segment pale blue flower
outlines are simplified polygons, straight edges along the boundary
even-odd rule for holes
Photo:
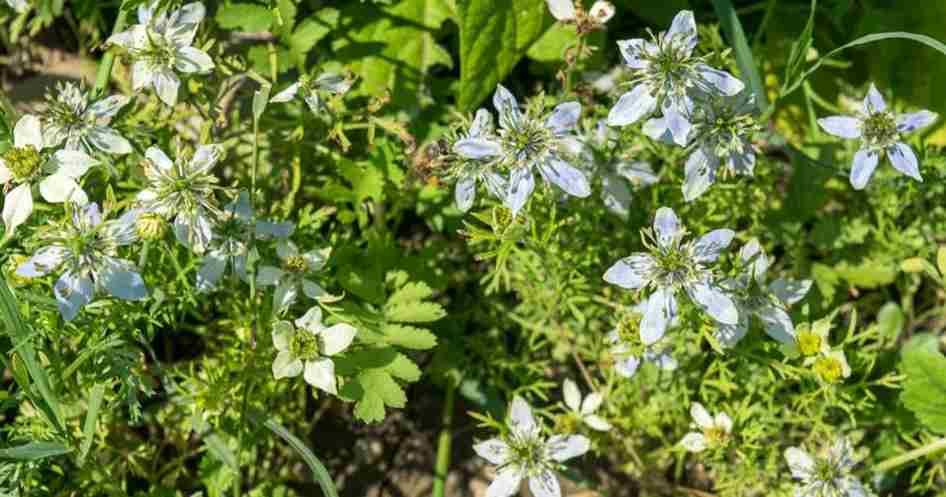
[[[570,196],[587,197],[591,192],[590,184],[584,174],[569,161],[581,152],[581,143],[572,132],[580,117],[581,107],[578,102],[567,102],[559,105],[544,120],[520,111],[516,98],[503,85],[498,85],[492,101],[499,115],[500,128],[497,138],[476,137],[458,141],[454,148],[457,153],[468,158],[486,158],[497,157],[511,169],[503,203],[516,215],[522,209],[535,189],[535,169],[548,182],[553,183]]]
[[[694,241],[683,242],[686,231],[671,208],[661,207],[657,212],[652,230],[643,230],[643,243],[650,252],[638,252],[620,260],[607,270],[603,280],[629,290],[651,289],[640,325],[641,340],[646,345],[654,344],[662,338],[670,322],[677,314],[676,294],[682,290],[688,295],[689,299],[717,322],[733,325],[737,324],[739,316],[735,303],[714,280],[714,274],[708,265],[716,261],[721,253],[731,242],[735,232],[728,229],[715,230]]]
[[[324,269],[331,252],[331,247],[313,250],[304,253],[300,252],[294,243],[288,240],[281,240],[277,245],[277,254],[280,260],[280,267],[265,265],[260,266],[256,281],[263,286],[275,286],[273,301],[274,312],[282,312],[289,308],[297,299],[300,291],[309,298],[324,303],[338,301],[341,297],[330,294],[315,281],[315,277]]]
[[[92,301],[95,294],[103,291],[122,300],[140,300],[145,298],[148,292],[143,280],[132,262],[117,257],[117,248],[128,245],[136,241],[134,220],[128,215],[117,220],[103,221],[99,206],[92,203],[77,208],[71,215],[71,221],[47,238],[49,244],[41,248],[15,271],[18,276],[30,278],[44,276],[58,269],[60,276],[54,286],[54,292],[62,318],[70,322],[82,307]]]
[[[868,497],[870,493],[853,473],[858,461],[855,457],[853,447],[845,437],[841,436],[813,457],[806,451],[798,447],[790,447],[785,451],[784,456],[794,479],[798,481],[794,496],[799,497]]]
[[[455,200],[458,208],[464,212],[468,211],[472,206],[475,200],[477,183],[482,182],[490,194],[502,200],[507,188],[506,180],[496,171],[497,162],[495,158],[501,155],[501,146],[494,138],[492,116],[486,109],[478,109],[468,132],[455,142],[452,150],[460,159],[456,168]]]
[[[623,340],[617,330],[613,330],[606,336],[606,342],[611,345],[609,350],[615,360],[614,364],[615,370],[619,375],[625,378],[632,378],[644,362],[648,362],[663,370],[672,371],[678,367],[678,361],[671,356],[669,347],[661,348],[653,344],[640,347]]]
[[[222,216],[214,227],[215,235],[203,257],[201,266],[197,275],[197,289],[202,292],[213,290],[228,268],[232,268],[234,274],[244,281],[248,281],[246,266],[248,251],[247,243],[253,238],[261,240],[284,240],[291,236],[295,226],[290,222],[253,221],[253,214],[247,192],[241,192],[236,200],[224,207]]]
[[[48,148],[62,145],[64,149],[81,151],[90,154],[97,150],[118,155],[130,153],[132,149],[131,143],[107,124],[130,100],[129,96],[113,95],[105,98],[93,99],[88,91],[72,83],[58,84],[55,94],[47,95],[47,104],[44,139]]]
[[[811,280],[797,281],[779,278],[769,283],[767,279],[767,271],[772,263],[756,238],[752,238],[740,251],[739,258],[744,268],[744,273],[737,278],[728,280],[722,283],[736,304],[740,319],[736,324],[724,324],[718,323],[714,335],[723,347],[731,347],[737,344],[747,333],[751,316],[756,316],[761,322],[767,334],[780,343],[791,346],[795,344],[795,328],[788,311],[789,306],[801,300],[808,293],[812,284]]]
[[[352,81],[344,76],[332,73],[325,73],[312,80],[308,75],[301,76],[299,80],[272,97],[269,102],[281,103],[290,101],[300,95],[312,113],[318,115],[324,106],[324,97],[321,96],[321,92],[337,95],[342,95],[348,92],[352,85]]]
[[[631,89],[622,95],[609,113],[608,124],[614,126],[625,126],[636,122],[659,111],[662,116],[650,120],[645,126],[645,132],[652,136],[661,136],[668,133],[677,145],[684,146],[688,143],[691,127],[690,118],[694,108],[693,93],[731,96],[740,93],[745,86],[741,81],[728,73],[711,67],[704,62],[702,58],[693,56],[693,51],[699,42],[694,17],[692,11],[681,11],[674,18],[668,31],[651,36],[651,41],[636,39],[618,41],[618,46],[626,64],[632,71]]]
[[[654,184],[660,179],[648,162],[627,160],[612,149],[612,143],[616,138],[616,132],[601,120],[585,140],[586,147],[583,152],[584,168],[592,178],[597,176],[601,178],[601,199],[608,210],[624,219],[628,219],[634,190]]]
[[[872,176],[881,158],[886,155],[893,167],[902,173],[918,181],[923,181],[919,171],[919,162],[911,147],[902,140],[904,135],[929,126],[937,120],[938,114],[927,110],[899,115],[888,109],[882,96],[872,82],[863,103],[861,110],[853,116],[835,116],[819,119],[818,123],[827,133],[846,139],[860,139],[861,146],[854,156],[850,177],[851,185],[858,190],[864,189]]]

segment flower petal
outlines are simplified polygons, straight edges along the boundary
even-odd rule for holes
[[[557,134],[562,134],[574,128],[580,118],[581,110],[581,105],[577,100],[560,104],[556,106],[551,114],[547,119],[544,126]]]
[[[106,98],[101,99],[95,102],[86,110],[85,114],[96,120],[103,119],[111,119],[130,101],[130,97],[123,95],[113,95]]]
[[[20,118],[15,125],[13,133],[14,143],[14,148],[24,148],[31,145],[37,151],[42,149],[44,144],[41,130],[41,126],[39,118],[33,115],[27,114]]]
[[[923,180],[920,174],[918,160],[911,147],[901,142],[897,142],[890,146],[886,149],[887,155],[894,168],[906,175],[918,181],[922,182]]]
[[[211,71],[215,65],[210,56],[206,52],[193,47],[187,46],[178,49],[176,55],[174,62],[175,69],[183,73],[205,73]]]
[[[554,473],[550,470],[545,470],[529,477],[529,488],[534,497],[561,497],[561,492],[560,485]]]
[[[679,444],[684,447],[687,451],[694,452],[700,452],[706,449],[707,445],[705,437],[702,433],[692,432],[686,434]]]
[[[604,204],[610,211],[627,220],[630,212],[630,206],[632,199],[632,193],[627,181],[618,175],[605,173],[601,177],[602,188],[601,197]]]
[[[655,343],[661,339],[666,331],[669,323],[676,314],[676,304],[673,290],[669,288],[663,287],[656,290],[647,300],[647,306],[640,324],[640,335],[641,339],[646,346]]]
[[[776,296],[779,300],[788,305],[794,304],[803,299],[810,289],[812,285],[812,280],[806,280],[798,281],[783,279],[775,279],[769,286],[768,290]]]
[[[731,433],[733,424],[732,420],[727,414],[723,412],[719,412],[716,416],[714,421],[714,425],[719,428],[721,428],[727,433]]]
[[[273,298],[273,307],[278,312],[282,312],[294,303],[298,295],[298,286],[292,281],[281,281],[277,286]]]
[[[356,328],[349,324],[345,323],[340,323],[322,330],[321,336],[323,343],[323,351],[325,355],[330,356],[337,354],[347,349],[352,342],[357,332]]]
[[[92,279],[87,276],[77,276],[71,272],[67,272],[62,274],[54,286],[54,292],[60,313],[65,321],[70,321],[74,319],[81,308],[92,300],[94,289]]]
[[[509,464],[500,468],[495,478],[486,490],[486,497],[510,497],[518,492],[524,475],[522,469],[513,464]]]
[[[725,71],[719,70],[703,63],[699,63],[694,67],[702,83],[703,88],[709,93],[714,93],[725,96],[735,96],[742,92],[745,88],[745,84],[739,79]]]
[[[114,265],[96,273],[98,283],[102,285],[108,293],[114,297],[124,300],[131,301],[141,300],[147,297],[148,291],[143,279],[139,273],[132,270],[131,263]]]
[[[50,245],[41,248],[30,258],[16,269],[15,275],[31,278],[44,276],[57,268],[63,261],[69,252],[62,246],[58,245]]]
[[[570,379],[565,379],[563,383],[563,398],[566,406],[572,411],[579,412],[581,407],[581,394],[575,382]]]
[[[500,144],[495,141],[486,138],[474,137],[459,140],[454,144],[453,149],[454,153],[464,158],[478,160],[485,159],[498,156],[502,154],[502,148]]]
[[[167,69],[158,69],[153,74],[153,84],[155,91],[162,102],[169,106],[173,107],[176,103],[180,81],[176,74]]]
[[[494,94],[493,99],[494,106],[499,114],[499,120],[500,124],[503,128],[508,129],[515,127],[521,119],[521,116],[516,98],[503,85],[499,84]]]
[[[288,378],[295,377],[302,373],[304,367],[303,363],[300,359],[295,357],[289,352],[284,350],[278,353],[272,365],[272,371],[275,379]]]
[[[645,84],[639,84],[621,96],[618,101],[610,111],[607,120],[607,124],[611,126],[623,126],[635,123],[647,115],[655,111],[657,107],[657,100],[651,93],[650,87]]]
[[[511,402],[509,413],[509,428],[513,435],[525,439],[532,439],[539,435],[540,429],[533,416],[531,407],[520,396],[515,396]]]
[[[321,359],[305,361],[304,378],[306,383],[336,396],[337,392],[336,381],[333,360],[326,358]]]
[[[691,299],[705,311],[710,317],[723,324],[737,324],[739,317],[739,313],[732,299],[727,295],[717,286],[708,282],[702,281],[693,282],[685,286],[687,292]]]
[[[507,192],[503,203],[512,211],[513,216],[517,215],[525,205],[534,190],[535,182],[534,176],[531,167],[516,167],[511,173]]]
[[[458,209],[466,213],[472,206],[475,200],[476,188],[476,180],[472,177],[463,177],[455,184],[455,199]]]
[[[227,264],[227,259],[225,255],[216,251],[210,251],[204,255],[201,267],[197,274],[197,287],[199,292],[206,292],[212,290],[224,274]]]
[[[615,369],[618,374],[626,378],[630,378],[634,376],[641,363],[640,358],[634,356],[630,356],[623,359],[616,360],[615,365]]]
[[[702,404],[698,402],[694,402],[691,404],[690,413],[692,418],[699,428],[710,428],[714,427],[713,419],[711,416]]]
[[[794,478],[805,480],[812,476],[815,468],[815,463],[809,454],[802,450],[796,447],[791,447],[785,450],[784,455],[790,470]]]
[[[886,110],[886,104],[883,97],[874,84],[872,82],[869,87],[868,92],[863,102],[863,107],[862,107],[864,114],[872,114]]]
[[[717,260],[723,250],[725,250],[730,244],[735,235],[734,231],[727,229],[716,229],[698,239],[693,246],[693,257],[696,262],[713,262]]]
[[[862,128],[863,122],[859,119],[855,117],[841,116],[832,116],[817,120],[819,126],[826,132],[837,137],[849,139],[856,139],[861,137],[862,133]]]
[[[682,226],[680,220],[672,209],[668,207],[660,207],[656,213],[653,227],[656,233],[658,243],[664,248],[671,248],[674,241],[682,235]]]
[[[689,143],[689,135],[692,129],[692,125],[682,112],[665,107],[662,113],[674,143],[684,148]],[[669,99],[664,102],[669,102]]]
[[[716,175],[716,171],[719,165],[719,161],[717,157],[708,153],[704,147],[697,147],[690,155],[685,166],[685,179],[682,188],[684,199],[688,202],[693,201],[707,191],[711,185],[715,182]]]
[[[6,237],[11,236],[15,229],[26,221],[32,212],[33,208],[33,203],[30,185],[27,182],[18,186],[5,195],[2,217],[5,227]]]
[[[218,144],[199,145],[189,163],[188,166],[191,172],[208,173],[224,155],[223,147]]]
[[[511,453],[509,446],[504,442],[496,437],[473,445],[473,448],[477,455],[478,455],[492,464],[499,466],[506,464],[509,460]]]
[[[850,175],[850,182],[854,189],[861,190],[865,188],[874,172],[879,161],[879,156],[878,152],[865,149],[861,149],[855,154]]]
[[[643,56],[645,46],[648,42],[643,39],[629,39],[627,40],[621,40],[617,41],[617,45],[626,65],[632,69],[643,69],[647,68],[649,64]]]
[[[291,345],[291,341],[295,331],[291,323],[287,321],[278,321],[273,324],[271,334],[274,347],[277,351],[288,351]]]
[[[598,431],[608,431],[613,427],[606,420],[599,416],[595,415],[587,415],[582,418],[583,422],[591,428]]]
[[[581,407],[581,414],[586,416],[594,413],[599,408],[603,401],[603,397],[600,393],[596,392],[592,392],[583,400]]]
[[[735,325],[717,323],[716,327],[714,331],[714,336],[723,348],[730,348],[735,346],[738,342],[742,340],[748,331],[748,318],[743,310],[738,321]]]
[[[153,146],[145,150],[145,157],[149,160],[151,165],[160,171],[164,172],[168,172],[173,168],[174,164],[160,148]]]
[[[264,286],[274,285],[278,283],[283,274],[281,269],[271,266],[261,266],[257,273],[257,284]]]
[[[676,40],[683,43],[683,46],[687,48],[687,54],[688,56],[698,43],[698,35],[694,15],[692,11],[684,10],[678,13],[674,18],[665,36],[666,38]]]
[[[132,149],[130,142],[119,134],[112,128],[104,126],[93,126],[88,132],[86,136],[92,145],[105,152],[119,155],[131,153]]]
[[[573,0],[547,0],[548,7],[553,17],[560,21],[570,21],[575,19],[576,15],[576,11],[574,5]]]
[[[562,462],[582,455],[588,451],[590,447],[590,441],[586,437],[579,435],[554,435],[545,443],[545,452],[548,457],[557,462]]]
[[[300,84],[297,82],[292,84],[272,97],[269,101],[275,103],[280,103],[287,102],[293,99],[297,94],[300,87]]]
[[[770,303],[768,303],[756,309],[756,314],[764,324],[764,328],[767,334],[774,339],[782,344],[791,345],[795,344],[795,330],[791,318],[785,310]]]
[[[902,133],[908,133],[927,127],[935,122],[938,117],[937,113],[926,110],[923,110],[918,112],[903,114],[897,117],[897,130]]]
[[[631,290],[635,290],[643,287],[651,280],[652,274],[656,264],[652,256],[645,253],[635,253],[618,261],[607,270],[603,277],[606,282]]]
[[[548,181],[554,184],[570,195],[581,198],[588,197],[591,193],[591,188],[587,178],[582,172],[569,163],[562,160],[555,156],[549,156],[545,162],[539,165],[540,174]]]

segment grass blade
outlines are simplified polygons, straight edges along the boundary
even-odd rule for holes
[[[733,46],[737,64],[744,78],[748,78],[749,85],[755,97],[756,104],[761,112],[765,113],[768,107],[767,99],[763,83],[746,36],[731,0],[713,0],[713,5],[723,30]]]
[[[22,375],[15,375],[18,384],[45,415],[56,430],[65,437],[61,414],[61,408],[58,398],[53,391],[51,384],[45,370],[39,363],[34,349],[30,340],[32,335],[20,316],[16,300],[5,279],[0,278],[0,317],[6,330],[13,342],[15,351],[22,359],[32,380],[32,384]],[[32,397],[32,386],[36,387],[42,397],[41,401]]]
[[[271,419],[267,419],[263,424],[270,430],[289,444],[303,459],[313,473],[322,490],[326,497],[339,497],[333,481],[326,468],[303,442],[288,431],[281,424]]]
[[[82,466],[89,452],[94,436],[98,417],[105,391],[105,384],[99,383],[94,386],[90,394],[89,401],[89,406],[83,429],[83,435],[78,460],[78,465]]]
[[[824,64],[828,60],[835,55],[845,50],[875,42],[892,39],[900,39],[911,40],[925,45],[936,50],[945,55],[946,55],[946,44],[929,36],[906,32],[885,32],[866,35],[858,38],[829,52],[820,58],[807,70],[788,88],[781,92],[782,97],[789,95],[798,89],[807,79],[812,74]]]
[[[37,441],[18,446],[8,448],[4,449],[0,449],[0,460],[5,459],[12,460],[25,461],[43,459],[68,453],[71,450],[63,444],[58,442],[53,442]]]

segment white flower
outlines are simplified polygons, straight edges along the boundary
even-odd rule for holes
[[[457,179],[455,187],[455,200],[458,208],[464,212],[468,211],[472,206],[475,200],[477,182],[483,182],[488,192],[499,199],[503,199],[507,187],[506,181],[495,169],[495,162],[487,159],[501,154],[501,146],[491,139],[493,131],[492,115],[485,109],[478,109],[468,132],[460,137],[453,147],[453,153],[457,155],[459,159],[455,172]],[[485,146],[485,150],[476,148]]]
[[[827,350],[818,356],[806,359],[805,364],[811,366],[814,371],[820,380],[829,384],[838,383],[850,376],[852,372],[843,350],[839,349],[837,350]]]
[[[145,175],[148,181],[148,186],[137,195],[136,200],[142,211],[155,213],[165,218],[174,220],[173,228],[177,240],[200,255],[205,251],[213,236],[212,227],[216,219],[222,217],[213,195],[219,180],[210,172],[224,154],[221,144],[199,145],[192,157],[188,159],[178,157],[174,163],[157,146],[146,149],[145,156],[148,162],[145,168]]]
[[[886,155],[895,169],[912,178],[922,182],[918,160],[911,147],[902,140],[904,135],[931,125],[939,116],[935,113],[927,110],[899,115],[888,109],[884,99],[872,82],[863,103],[861,111],[854,116],[835,116],[819,119],[818,124],[828,133],[845,139],[860,139],[861,147],[855,155],[850,175],[850,183],[857,191],[865,188],[882,156]]]
[[[753,238],[740,249],[739,258],[746,271],[737,278],[725,281],[723,285],[734,300],[739,310],[740,320],[735,324],[718,324],[713,334],[723,347],[733,347],[747,334],[751,315],[755,315],[762,323],[767,334],[784,345],[793,345],[795,341],[795,327],[787,311],[789,306],[801,300],[811,288],[812,280],[797,281],[779,278],[768,284],[766,275],[769,267],[772,263],[757,239]]]
[[[159,97],[165,104],[172,106],[176,104],[180,80],[177,73],[187,74],[206,73],[213,69],[214,63],[207,53],[192,46],[199,24],[205,16],[205,6],[199,2],[190,3],[169,12],[162,10],[158,11],[159,1],[149,4],[142,4],[138,9],[139,24],[132,25],[127,31],[114,34],[108,39],[107,43],[120,46],[127,50],[132,60],[132,85],[135,92],[151,85]]]
[[[624,378],[633,378],[643,362],[649,362],[661,369],[667,371],[674,371],[678,366],[678,362],[669,354],[669,348],[658,349],[655,344],[647,345],[643,344],[638,333],[633,335],[623,334],[618,329],[610,331],[606,338],[607,343],[611,344],[610,351],[615,360],[614,365],[616,372]],[[623,336],[629,337],[625,340]]]
[[[499,114],[500,130],[498,140],[480,137],[467,138],[457,142],[453,150],[463,157],[474,159],[486,159],[498,156],[511,170],[504,202],[515,216],[524,207],[535,187],[534,169],[538,169],[539,173],[546,181],[554,184],[571,196],[586,197],[591,193],[589,182],[583,173],[563,157],[576,156],[581,152],[581,144],[571,132],[580,117],[581,107],[578,102],[568,102],[558,105],[545,120],[520,112],[517,100],[505,87],[499,84],[492,100]]]
[[[675,17],[668,31],[653,35],[651,41],[640,39],[621,40],[617,42],[625,63],[633,72],[632,88],[621,96],[609,113],[608,124],[614,126],[624,126],[634,123],[660,109],[662,117],[650,120],[644,128],[649,136],[661,136],[668,132],[675,143],[683,147],[687,144],[691,128],[690,117],[694,107],[692,96],[695,90],[706,94],[732,96],[741,92],[745,86],[742,82],[728,73],[711,67],[701,59],[691,54],[699,42],[693,12],[681,11]]]
[[[82,151],[58,150],[50,156],[41,153],[45,145],[40,120],[32,115],[25,115],[14,126],[12,146],[0,156],[0,185],[5,185],[8,192],[5,196],[2,215],[7,237],[11,236],[16,227],[25,222],[33,211],[32,185],[38,182],[40,195],[49,203],[69,202],[80,205],[86,204],[89,198],[78,183],[82,176],[97,162]]]
[[[326,328],[322,321],[322,311],[316,304],[302,317],[295,320],[295,326],[288,321],[279,321],[274,324],[272,334],[273,343],[278,353],[272,365],[272,372],[276,379],[295,377],[302,373],[307,383],[330,394],[337,395],[337,390],[334,363],[331,357],[344,351],[350,346],[357,332],[353,326],[342,322]]]
[[[311,278],[317,274],[325,267],[332,248],[315,249],[305,253],[301,253],[293,242],[284,239],[277,244],[277,254],[281,263],[281,267],[264,265],[260,267],[257,280],[260,285],[276,285],[273,300],[273,307],[276,312],[281,312],[290,306],[296,301],[300,288],[307,297],[324,303],[336,301],[341,297],[333,296],[327,292]]]
[[[139,300],[147,297],[147,289],[142,278],[131,262],[117,257],[117,247],[129,245],[136,240],[134,221],[127,215],[117,220],[103,221],[98,204],[92,203],[76,209],[72,214],[71,222],[46,237],[49,244],[36,251],[33,256],[15,271],[18,276],[31,278],[44,276],[60,268],[60,276],[53,288],[60,312],[64,320],[71,321],[82,307],[91,302],[95,293],[104,291],[117,298],[125,300]]]
[[[694,113],[692,135],[695,146],[687,161],[685,169],[686,178],[683,187],[684,199],[689,202],[703,194],[716,180],[719,172],[753,176],[756,159],[755,151],[751,141],[752,135],[760,129],[753,114],[755,108],[753,99],[744,93],[734,97],[724,97],[712,99],[705,105],[697,108]],[[651,138],[666,140],[672,138],[668,136]]]
[[[687,433],[679,444],[691,452],[700,452],[710,448],[716,448],[725,444],[731,435],[733,422],[727,414],[719,412],[714,419],[707,411],[702,404],[695,402],[691,405],[690,412],[695,425],[700,431]]]
[[[681,290],[685,291],[691,301],[719,323],[733,325],[738,322],[739,314],[734,302],[713,279],[713,271],[706,266],[717,260],[722,251],[731,243],[734,232],[728,229],[715,230],[694,241],[683,242],[686,232],[673,210],[662,206],[657,212],[652,230],[643,230],[643,240],[650,253],[638,252],[620,260],[607,270],[603,280],[629,290],[638,290],[649,286],[653,290],[648,299],[640,327],[640,335],[644,345],[650,345],[660,340],[677,311],[676,294]]]
[[[607,126],[606,122],[601,120],[585,140],[585,147],[582,154],[585,164],[585,170],[589,170],[589,177],[600,176],[602,185],[601,198],[606,207],[612,212],[624,219],[628,219],[630,212],[630,205],[633,197],[632,188],[637,189],[654,184],[660,180],[654,172],[651,165],[644,161],[629,161],[617,155],[615,151],[611,150],[611,142],[616,136],[615,131]]]
[[[18,13],[25,13],[30,9],[30,5],[28,0],[6,0],[7,5]]]
[[[586,437],[579,435],[555,435],[547,439],[542,436],[541,428],[537,423],[528,404],[518,396],[511,401],[508,424],[509,435],[502,438],[494,438],[475,444],[473,448],[478,455],[497,467],[496,476],[487,489],[486,497],[509,497],[518,492],[523,480],[528,480],[529,489],[535,497],[561,497],[561,490],[554,469],[565,461],[584,454],[590,448],[590,442]]]
[[[608,1],[600,0],[596,1],[586,15],[577,9],[573,0],[547,0],[547,4],[551,13],[556,20],[564,22],[580,22],[586,17],[593,22],[597,24],[604,24],[612,18],[615,12],[615,6]]]
[[[278,103],[287,102],[300,95],[313,113],[318,115],[323,105],[319,92],[324,91],[332,94],[341,95],[347,92],[351,87],[353,81],[340,75],[330,73],[326,73],[313,80],[306,76],[300,77],[299,81],[291,85],[271,98],[270,102]]]
[[[130,98],[122,95],[114,95],[91,102],[89,93],[75,84],[66,83],[57,85],[56,95],[47,95],[48,106],[44,140],[49,148],[61,145],[67,150],[78,150],[90,154],[97,150],[114,154],[126,154],[132,151],[132,145],[115,130],[108,126],[109,121],[129,102]]]
[[[232,267],[234,274],[244,281],[248,281],[246,266],[248,251],[247,243],[253,238],[282,240],[288,238],[294,230],[294,225],[289,222],[278,223],[263,221],[252,222],[254,216],[250,205],[248,192],[241,192],[238,198],[224,208],[221,218],[214,227],[215,235],[203,258],[202,264],[197,276],[197,289],[202,292],[214,289],[228,267]]]
[[[566,379],[563,384],[563,393],[565,404],[574,416],[584,424],[595,430],[602,431],[609,431],[612,427],[606,420],[595,414],[603,400],[603,396],[595,391],[583,399],[577,385],[571,379]]]
[[[868,497],[868,491],[856,477],[851,474],[858,461],[854,459],[853,449],[849,441],[844,437],[840,437],[828,447],[815,457],[798,447],[790,447],[785,451],[784,456],[794,479],[799,481],[795,493],[795,497]]]

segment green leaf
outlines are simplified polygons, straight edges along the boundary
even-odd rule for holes
[[[263,424],[267,428],[284,440],[301,456],[312,472],[321,489],[323,494],[327,497],[339,497],[333,481],[326,468],[310,449],[298,438],[291,433],[284,427],[274,420],[268,419]]]
[[[897,273],[896,266],[890,262],[871,259],[866,259],[855,265],[846,262],[842,262],[835,266],[835,270],[840,277],[847,281],[852,285],[859,288],[877,288],[891,283],[896,279]]]
[[[471,111],[493,92],[497,84],[507,76],[533,43],[552,25],[553,19],[548,13],[545,0],[459,0],[460,48],[460,73],[461,77],[458,103],[462,110]]]
[[[382,8],[369,6],[360,2],[349,2],[345,17],[369,21],[337,41],[334,46],[338,58],[349,64],[350,69],[361,77],[359,89],[371,95],[380,95],[390,90],[395,105],[417,111],[418,99],[423,97],[427,90],[427,71],[432,67],[439,64],[452,69],[453,63],[449,52],[437,43],[435,35],[451,12],[449,0],[404,0]]]
[[[98,417],[105,391],[105,384],[99,383],[93,387],[89,397],[89,407],[83,427],[83,433],[78,460],[79,466],[83,465],[93,442]]]
[[[307,18],[300,23],[293,31],[288,41],[290,52],[295,59],[297,63],[304,63],[306,54],[322,39],[332,31],[337,26],[339,14],[339,10],[332,8],[324,8],[315,15]]]
[[[395,324],[389,324],[384,326],[383,331],[385,335],[385,342],[389,344],[411,349],[420,350],[426,350],[435,347],[437,343],[437,339],[435,335],[428,330],[411,326]]]
[[[351,183],[354,196],[356,202],[361,202],[368,199],[373,199],[378,200],[382,199],[384,180],[383,173],[370,164],[364,166],[356,164],[349,160],[341,160],[338,164],[340,174]]]
[[[388,305],[403,304],[415,301],[423,300],[431,296],[433,292],[427,284],[422,282],[411,282],[405,284],[394,292],[388,299]]]
[[[939,350],[938,338],[931,334],[920,334],[911,339],[903,348],[900,370],[906,375],[901,396],[901,400],[907,408],[914,412],[920,421],[931,430],[940,433],[946,433],[946,358]]]
[[[721,26],[733,47],[737,64],[740,70],[743,79],[747,79],[754,96],[757,105],[760,111],[765,112],[768,106],[765,89],[746,36],[733,4],[730,0],[713,0],[714,9],[719,17]]]
[[[58,442],[52,442],[38,441],[8,448],[0,449],[0,459],[7,459],[23,461],[43,459],[69,453],[71,450],[63,444]]]
[[[421,375],[419,368],[409,359],[392,348],[388,347],[359,351],[336,359],[336,374],[347,378],[339,393],[340,398],[355,402],[354,414],[357,418],[367,422],[376,422],[384,419],[386,407],[402,408],[406,403],[406,395],[397,380],[410,382],[417,381]]]
[[[877,317],[877,325],[882,337],[892,339],[898,337],[903,330],[905,323],[905,316],[899,305],[894,302],[887,302],[879,311]]]
[[[937,254],[937,265],[940,275],[946,277],[946,246],[941,246],[943,247],[939,247]]]
[[[261,5],[248,3],[232,3],[234,4],[224,5],[219,8],[216,14],[216,20],[220,27],[227,29],[239,29],[250,32],[255,32],[266,31],[272,26],[274,19],[272,12],[269,8]]]
[[[442,306],[436,303],[430,302],[412,302],[410,303],[398,304],[391,306],[386,306],[385,315],[388,320],[398,322],[418,323],[435,321],[444,317],[446,313]]]

